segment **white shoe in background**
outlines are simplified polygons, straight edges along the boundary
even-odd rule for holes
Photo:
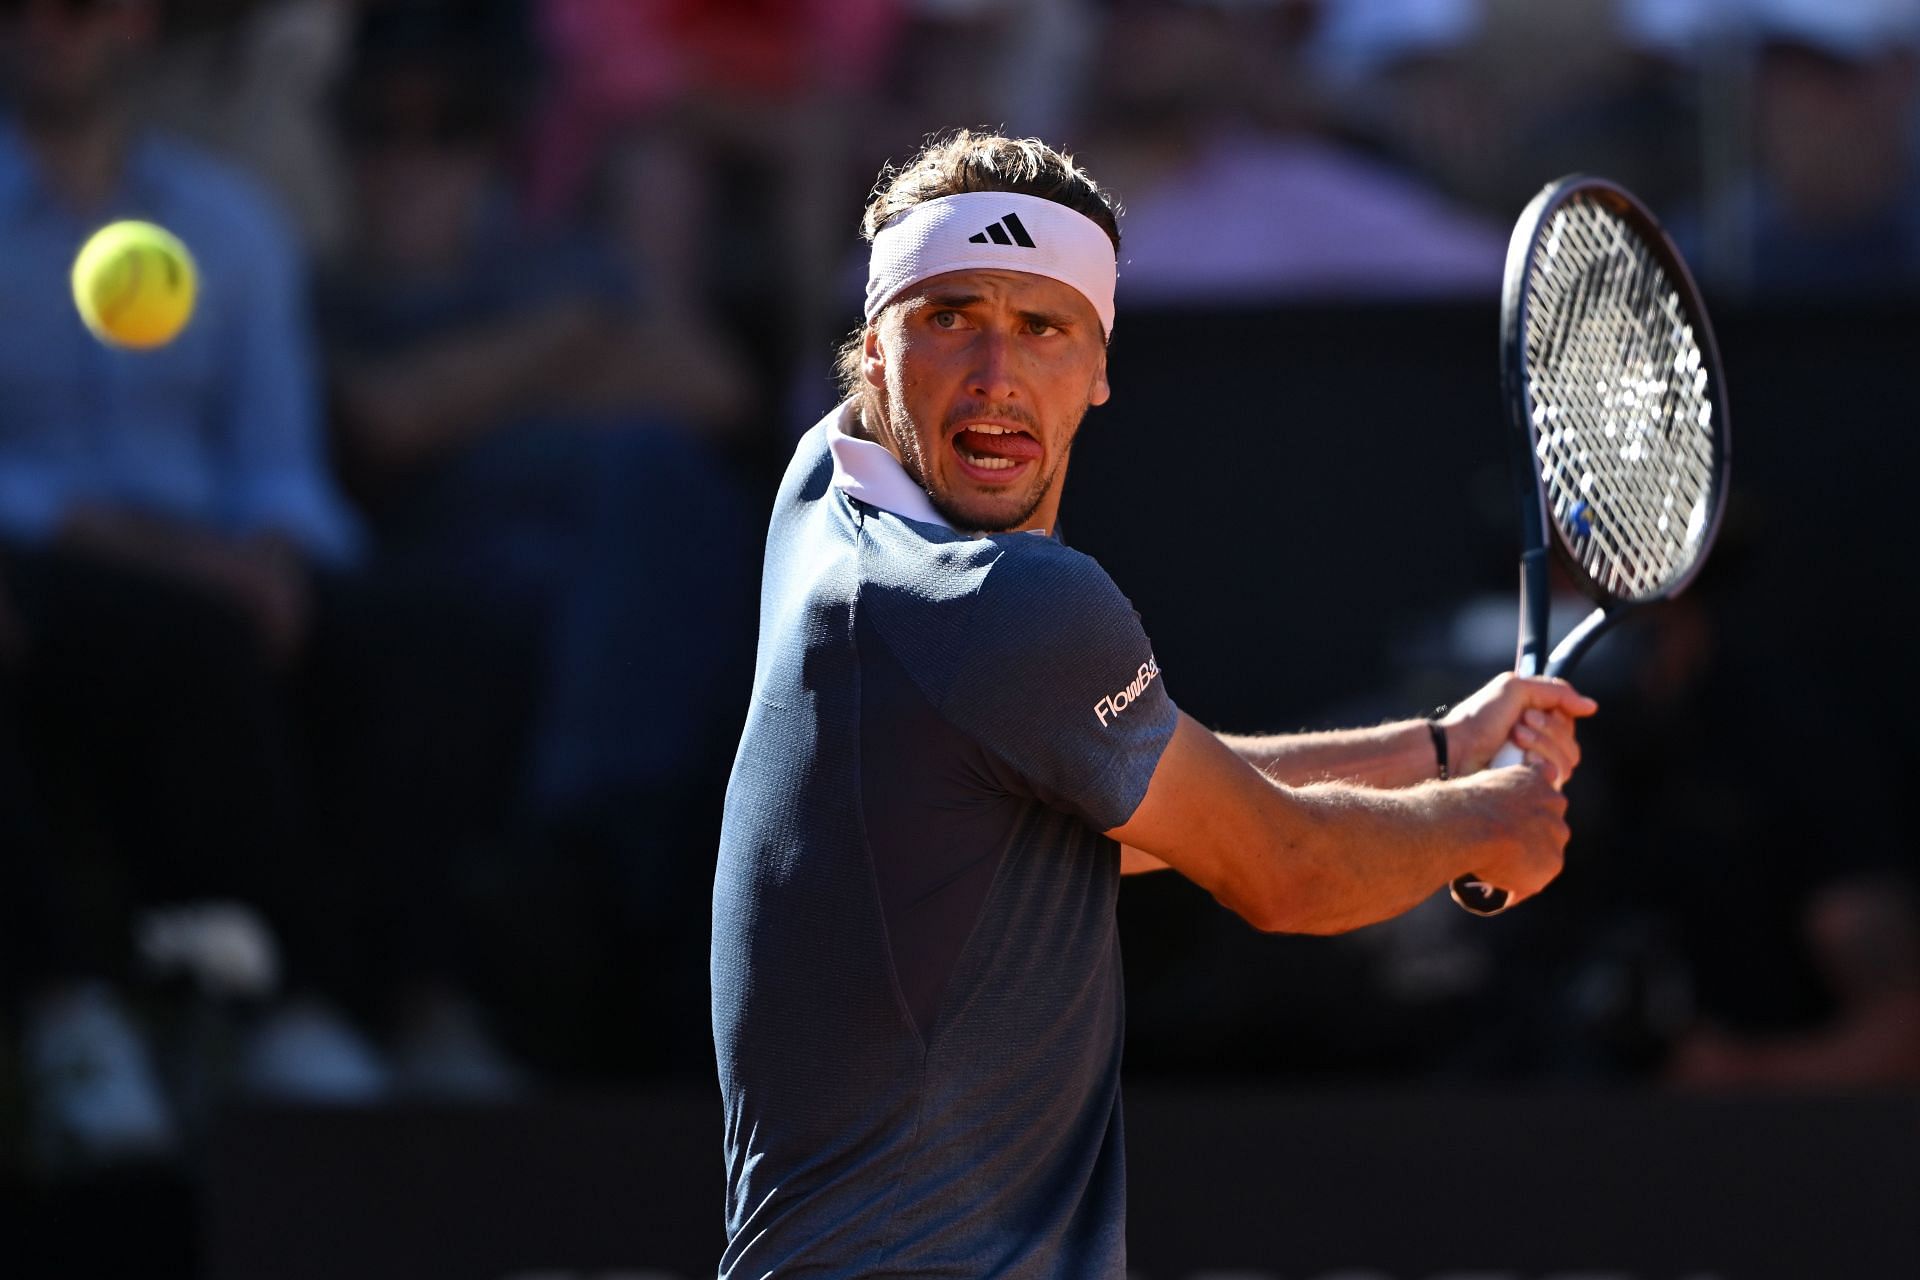
[[[252,1033],[241,1053],[240,1085],[248,1094],[268,1100],[331,1105],[363,1105],[385,1101],[392,1092],[392,1071],[373,1044],[333,1009],[317,1000],[297,1000],[271,1012]]]
[[[526,1092],[525,1075],[487,1030],[482,1017],[472,1001],[457,995],[441,994],[419,1000],[409,1012],[394,1044],[397,1087],[410,1097],[431,1101],[483,1103],[508,1101]]]
[[[29,1139],[36,1157],[53,1167],[165,1157],[174,1150],[179,1137],[147,1045],[122,1003],[105,982],[84,982],[63,987],[31,1001],[25,1018],[22,1056],[30,1097]]]
[[[277,991],[281,974],[279,947],[273,931],[259,912],[244,903],[228,901],[201,901],[150,909],[135,922],[136,947],[144,967],[155,978],[187,976],[204,995],[222,999],[265,1000]]]

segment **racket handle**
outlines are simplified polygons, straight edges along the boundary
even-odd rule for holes
[[[1488,884],[1473,876],[1463,876],[1451,882],[1450,889],[1452,898],[1461,908],[1474,915],[1485,917],[1500,914],[1512,906],[1512,897],[1507,891]]]
[[[1485,883],[1473,876],[1462,876],[1451,883],[1450,888],[1452,898],[1462,909],[1479,916],[1498,915],[1512,905],[1511,895],[1506,891]],[[1490,762],[1489,768],[1499,768],[1522,763],[1525,757],[1522,749],[1509,741],[1498,750]]]

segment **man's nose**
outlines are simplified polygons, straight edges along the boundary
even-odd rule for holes
[[[1010,398],[1014,391],[1013,368],[1014,350],[1007,334],[989,331],[982,334],[973,347],[974,364],[970,380],[970,393],[983,399],[996,400]]]

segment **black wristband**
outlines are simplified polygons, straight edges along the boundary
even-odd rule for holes
[[[1431,736],[1438,769],[1438,777],[1442,780],[1450,779],[1448,744],[1445,728],[1437,718],[1428,717],[1425,722]]]

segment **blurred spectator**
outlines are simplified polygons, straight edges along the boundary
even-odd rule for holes
[[[930,133],[968,125],[989,125],[1013,136],[1065,137],[1075,125],[1100,43],[1105,8],[1088,0],[903,0],[904,27],[881,92],[882,109],[874,112],[865,143],[870,152],[883,156],[911,154]]]
[[[712,432],[725,431],[747,407],[741,376],[723,344],[703,347],[675,331],[635,287],[633,273],[594,239],[558,224],[532,229],[521,220],[506,180],[514,98],[500,50],[482,42],[443,4],[396,4],[373,12],[346,97],[344,122],[353,165],[358,221],[352,256],[331,273],[322,303],[334,342],[336,385],[347,452],[367,485],[403,485],[531,413],[584,419],[641,412]]]
[[[764,386],[804,366],[809,377],[837,328],[828,285],[843,228],[858,212],[847,203],[848,139],[862,123],[861,107],[895,35],[899,0],[541,0],[534,6],[551,73],[532,140],[530,200],[535,219],[543,222],[587,212],[609,232],[645,285],[649,306],[689,342],[717,350],[737,316],[756,346],[756,369]],[[810,421],[818,409],[810,404],[793,410]]]
[[[1318,5],[1319,18],[1302,50],[1303,69],[1314,77],[1340,127],[1453,195],[1498,206],[1489,186],[1489,169],[1512,164],[1513,126],[1500,107],[1513,86],[1490,74],[1479,54],[1489,28],[1486,0],[1333,0]]]
[[[1761,1038],[1734,1035],[1711,1027],[1698,1029],[1680,1043],[1670,1064],[1669,1077],[1683,1085],[1726,1088],[1748,1086],[1817,1087],[1900,1086],[1920,1083],[1920,903],[1910,882],[1896,874],[1862,874],[1831,884],[1814,895],[1806,906],[1803,925],[1809,947],[1832,996],[1835,1012],[1823,1027],[1802,1033]]]
[[[660,933],[605,919],[621,910],[666,913],[691,806],[707,804],[717,741],[744,688],[754,530],[714,442],[739,426],[751,401],[748,378],[718,333],[661,305],[657,284],[588,230],[562,220],[530,227],[510,194],[512,55],[466,23],[458,5],[395,2],[366,15],[342,105],[359,213],[356,238],[322,290],[337,426],[348,473],[366,502],[382,554],[364,597],[342,612],[336,735],[342,834],[377,891],[375,986],[446,992],[492,977],[551,1010],[583,995],[556,980],[536,993],[502,953],[514,949],[534,967]],[[532,856],[545,838],[567,841],[591,866]],[[584,986],[607,973],[607,956],[595,954],[568,970]],[[428,917],[423,902],[450,904]]]
[[[1113,17],[1086,150],[1110,179],[1125,205],[1121,296],[1145,304],[1343,297],[1413,297],[1456,294],[1496,294],[1506,238],[1501,228],[1455,206],[1409,174],[1385,166],[1325,136],[1295,56],[1314,19],[1312,6],[1142,3],[1123,6]]]
[[[1522,0],[1321,0],[1322,16],[1302,54],[1338,132],[1444,193],[1505,223],[1548,181],[1571,171],[1598,173],[1622,182],[1662,211],[1672,208],[1677,192],[1696,190],[1700,158],[1697,86],[1662,58],[1647,56],[1643,41],[1623,38],[1622,0],[1559,0],[1551,5]],[[1663,17],[1672,11],[1669,0],[1647,0]]]
[[[1915,174],[1916,41],[1920,39],[1920,6],[1909,0],[1758,0],[1756,18],[1763,40],[1757,86],[1757,170],[1753,192],[1755,286],[1765,290],[1911,290],[1920,280],[1920,187]]]
[[[1750,71],[1751,116],[1726,119],[1717,145],[1749,163],[1726,173],[1697,214],[1673,220],[1676,239],[1717,280],[1770,295],[1910,294],[1920,282],[1920,175],[1915,163],[1915,127],[1920,101],[1920,7],[1916,0],[1729,0],[1706,10],[1696,24],[1649,26],[1647,36],[1720,66],[1727,77]]]
[[[1741,0],[1615,0],[1621,34],[1631,43],[1677,60],[1687,59],[1695,55],[1731,6]]]
[[[309,254],[324,260],[339,251],[347,230],[346,181],[330,121],[329,98],[344,68],[356,5],[354,0],[172,0],[163,41],[141,86],[140,100],[155,122],[201,142],[239,165],[268,187],[287,209]]]
[[[107,980],[124,976],[134,902],[234,895],[283,904],[308,856],[305,778],[285,702],[315,616],[312,565],[346,562],[360,538],[329,477],[320,434],[301,263],[282,223],[251,183],[194,147],[137,126],[125,92],[161,13],[155,0],[11,0],[0,13],[8,112],[0,121],[0,595],[0,736],[16,738],[0,751],[15,829],[1,834],[24,868],[25,892],[10,896],[22,994],[30,994],[25,1032],[41,1151],[95,1155],[160,1146],[172,1134],[138,1036]],[[202,277],[197,315],[170,347],[144,354],[113,350],[93,340],[76,316],[66,275],[77,249],[97,225],[134,216],[170,227],[195,252]]]
[[[1415,61],[1427,55],[1446,53],[1478,37],[1486,19],[1484,0],[1319,0],[1321,16],[1314,29],[1307,54],[1321,71],[1341,80],[1365,79],[1388,67]]]

